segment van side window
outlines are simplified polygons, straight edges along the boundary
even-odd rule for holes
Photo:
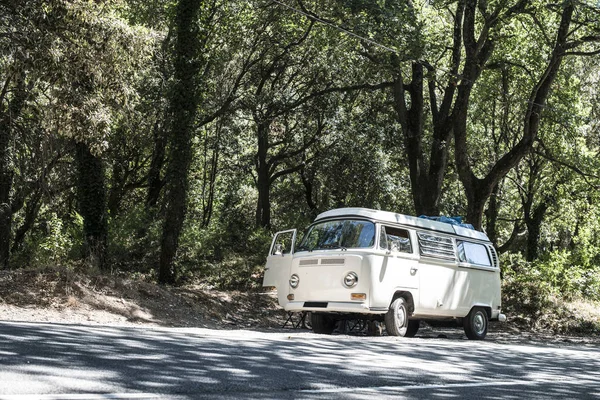
[[[483,244],[480,244],[462,241],[457,241],[457,248],[458,256],[460,261],[478,265],[487,266],[492,266],[492,264],[488,252],[486,248]]]
[[[424,232],[417,232],[419,243],[420,254],[423,256],[442,258],[452,260],[456,260],[456,257],[452,238]]]
[[[412,246],[410,240],[410,236],[408,231],[404,229],[395,228],[387,226],[381,226],[380,248],[396,252],[412,253]]]

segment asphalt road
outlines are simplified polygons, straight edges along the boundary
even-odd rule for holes
[[[445,338],[425,337],[408,339],[391,337],[325,336],[291,330],[282,332],[224,331],[201,329],[137,328],[0,322],[0,399],[180,399],[247,399],[318,399],[415,398],[419,399],[486,398],[495,399],[600,398],[600,350],[598,345],[558,345],[502,343],[497,341],[469,341],[455,337]]]

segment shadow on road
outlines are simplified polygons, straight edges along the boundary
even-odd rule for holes
[[[364,398],[376,395],[407,398],[464,398],[466,389],[476,398],[479,390],[489,399],[558,398],[593,398],[592,387],[600,388],[600,366],[598,346],[537,346],[441,339],[378,337],[320,336],[308,333],[263,333],[248,331],[216,331],[197,329],[161,329],[0,323],[0,393],[110,393],[136,392],[178,395],[182,398],[214,397],[227,398]],[[19,382],[20,388],[8,387],[10,381]]]

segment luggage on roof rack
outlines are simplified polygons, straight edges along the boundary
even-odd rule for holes
[[[452,225],[456,225],[469,229],[474,229],[473,225],[466,223],[462,223],[462,217],[458,216],[451,217],[445,216],[430,216],[422,215],[418,217],[420,218],[437,221],[439,222],[448,223]]]

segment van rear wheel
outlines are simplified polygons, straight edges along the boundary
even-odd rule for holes
[[[319,334],[331,334],[335,327],[335,320],[328,316],[323,314],[311,313],[310,318],[311,323],[313,332]]]
[[[482,340],[486,337],[488,326],[488,315],[485,309],[478,307],[474,307],[464,319],[463,317],[463,325],[465,333],[468,339],[475,340]]]
[[[418,320],[409,320],[408,304],[404,298],[400,297],[393,301],[391,306],[385,316],[385,324],[387,333],[391,336],[412,337],[417,333],[420,323]]]

